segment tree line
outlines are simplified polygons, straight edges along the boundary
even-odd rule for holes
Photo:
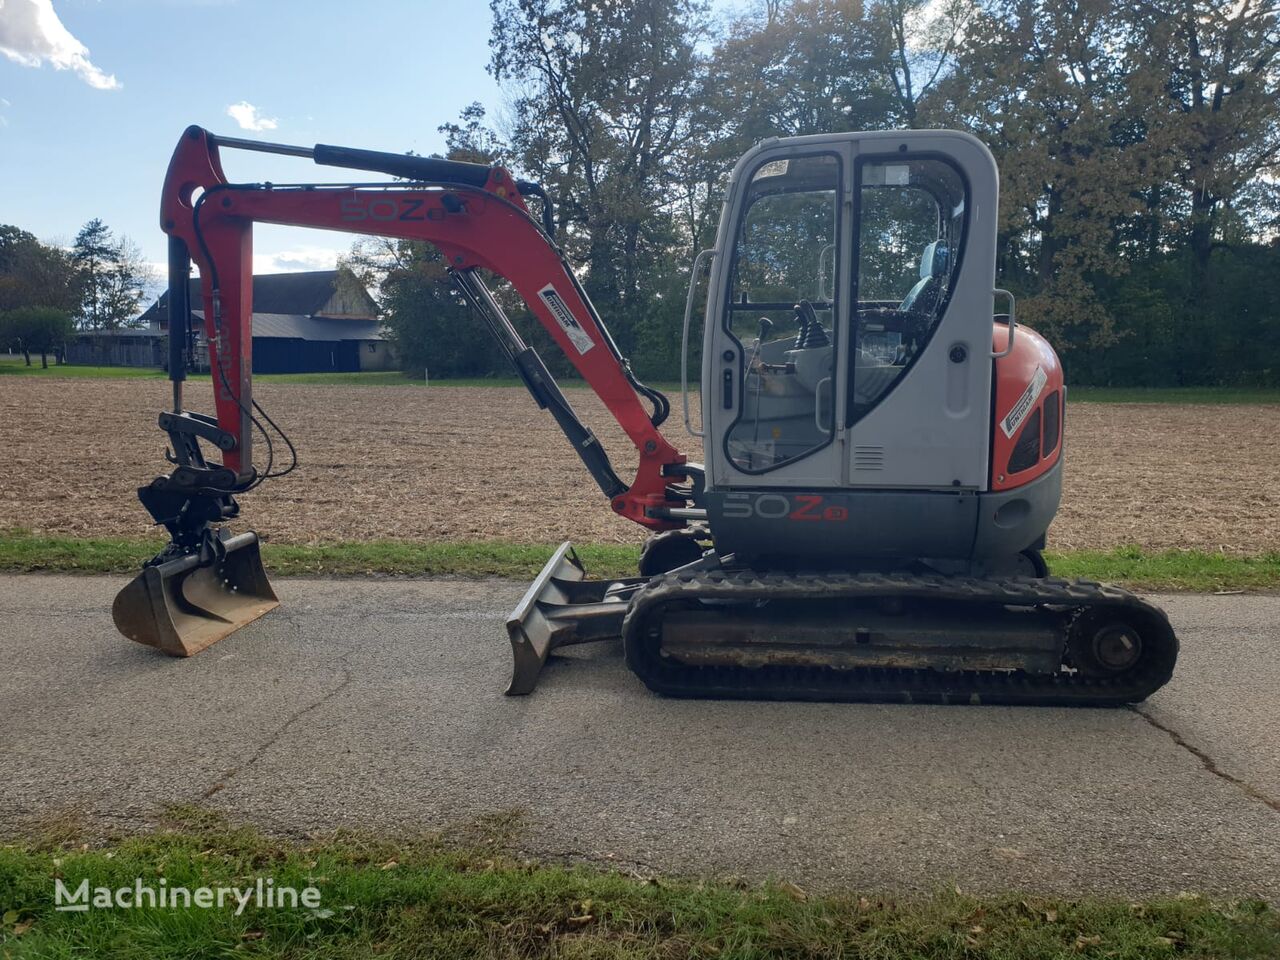
[[[29,366],[33,352],[40,355],[42,366],[47,367],[50,353],[62,363],[66,343],[76,330],[111,331],[134,324],[146,287],[153,278],[137,247],[125,237],[118,237],[97,217],[84,225],[69,248],[41,242],[32,234],[12,225],[0,225],[0,349],[19,350]]]
[[[759,0],[749,11],[717,16],[700,0],[493,0],[489,71],[502,88],[502,104],[474,104],[442,129],[452,158],[505,163],[555,196],[559,237],[591,297],[640,374],[658,379],[678,377],[679,329],[691,257],[713,241],[727,175],[742,152],[766,137],[862,130],[941,127],[971,130],[994,152],[1002,173],[997,258],[1000,283],[1018,294],[1020,316],[1046,334],[1060,351],[1072,382],[1145,385],[1280,384],[1280,2],[1258,0]],[[503,362],[448,286],[444,264],[422,243],[363,241],[352,251],[351,267],[378,286],[386,318],[406,367],[442,376],[504,374]],[[518,321],[536,345],[547,342],[525,316]]]

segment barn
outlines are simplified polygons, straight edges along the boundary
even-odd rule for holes
[[[394,361],[377,316],[377,306],[365,288],[349,273],[334,270],[258,275],[253,279],[253,373],[349,372],[393,369]],[[167,291],[139,318],[146,328],[163,336],[168,332],[168,296]],[[196,365],[208,368],[208,356],[204,338],[204,310],[192,310],[192,328],[197,332]],[[202,305],[199,280],[191,280],[191,304]]]

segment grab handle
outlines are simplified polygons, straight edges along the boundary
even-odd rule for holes
[[[822,396],[824,387],[830,389],[832,381],[832,377],[825,377],[818,382],[815,389],[815,425],[820,433],[829,433],[831,429],[823,424],[821,415],[822,405]]]
[[[995,359],[1000,359],[1009,355],[1013,349],[1016,324],[1016,308],[1015,297],[1010,291],[996,287],[992,292],[997,296],[1003,296],[1007,298],[1009,303],[1008,322],[1008,337],[1006,347],[1002,352],[992,352],[991,356]]]
[[[691,422],[687,376],[689,335],[694,302],[700,272],[704,260],[713,257],[718,251],[713,248],[701,251],[695,259],[692,270],[683,323],[681,361],[681,381],[684,424],[689,434],[694,437],[704,437],[703,431],[694,429]]]

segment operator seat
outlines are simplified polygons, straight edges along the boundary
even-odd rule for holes
[[[949,270],[949,249],[944,240],[935,240],[924,248],[921,257],[919,271],[920,279],[909,292],[899,307],[900,312],[921,313],[933,313],[941,295],[945,278]]]

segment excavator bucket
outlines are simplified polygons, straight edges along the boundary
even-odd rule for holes
[[[113,606],[113,620],[123,636],[175,656],[185,657],[194,655],[280,605],[263,568],[257,534],[248,532],[222,540],[219,555],[210,562],[193,553],[147,567],[117,594]]]

